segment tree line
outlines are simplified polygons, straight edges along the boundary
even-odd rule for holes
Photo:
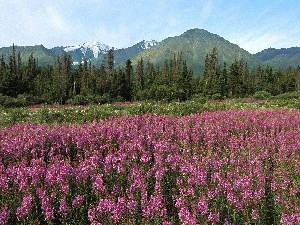
[[[28,59],[27,63],[23,63],[20,55],[13,46],[12,53],[7,59],[2,55],[0,59],[0,92],[2,97],[7,96],[16,98],[21,95],[33,97],[36,103],[84,104],[93,103],[104,103],[114,101],[141,101],[145,100],[168,101],[176,100],[183,101],[190,99],[196,95],[202,95],[213,98],[220,98],[243,97],[251,96],[258,91],[264,91],[273,95],[300,90],[300,66],[294,69],[290,67],[285,71],[278,69],[274,70],[268,65],[264,67],[260,66],[251,70],[243,59],[234,61],[231,65],[219,64],[218,53],[216,47],[206,56],[204,74],[195,76],[191,67],[187,63],[182,53],[175,53],[172,59],[165,60],[162,66],[155,65],[149,61],[145,61],[141,58],[134,68],[130,59],[127,60],[124,66],[115,67],[113,50],[109,51],[102,61],[101,65],[97,67],[86,60],[82,61],[75,69],[71,56],[67,54],[57,57],[54,64],[42,67],[38,66],[38,60],[31,55]]]

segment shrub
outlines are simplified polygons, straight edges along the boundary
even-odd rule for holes
[[[258,91],[254,93],[253,97],[257,99],[269,99],[271,97],[271,93],[270,93],[266,91]]]
[[[201,95],[198,94],[196,95],[194,95],[191,100],[196,102],[202,104],[206,103],[208,100],[206,96],[199,94]]]
[[[274,97],[276,99],[286,100],[295,99],[299,99],[300,96],[300,92],[288,92],[286,93],[280,94]]]
[[[74,98],[68,99],[66,103],[72,105],[87,105],[89,102],[87,97],[83,95],[75,95],[77,96],[72,97]]]

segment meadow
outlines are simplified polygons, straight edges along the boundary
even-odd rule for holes
[[[271,100],[255,101],[251,99],[240,99],[224,101],[208,101],[200,99],[191,101],[158,104],[154,102],[147,102],[131,104],[113,104],[97,106],[76,106],[64,107],[47,105],[23,108],[1,109],[0,133],[0,224],[161,224],[165,225],[182,224],[300,224],[300,113],[298,100]]]

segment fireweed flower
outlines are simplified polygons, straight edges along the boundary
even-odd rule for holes
[[[97,192],[101,191],[99,192],[105,192],[106,190],[103,179],[103,174],[97,174],[94,179],[93,184],[93,191],[97,193]]]
[[[6,172],[4,168],[4,166],[0,165],[0,191],[1,189],[4,193],[8,188],[8,178]]]
[[[293,221],[292,216],[285,213],[282,213],[281,216],[281,222],[280,220],[281,224],[289,225],[293,225],[294,224]]]
[[[83,203],[84,199],[84,196],[82,195],[77,195],[73,201],[72,202],[72,206],[75,207],[76,207]]]
[[[165,218],[167,214],[166,210],[164,206],[163,200],[163,196],[160,194],[158,195],[151,195],[149,202],[147,203],[145,208],[143,210],[143,216],[147,218],[152,218],[157,215],[162,218]]]
[[[24,197],[22,202],[20,206],[17,208],[16,215],[18,220],[24,219],[23,218],[27,215],[28,215],[32,208],[32,202],[33,200],[31,194],[28,194],[28,195]]]
[[[181,222],[181,224],[187,225],[191,225],[196,224],[196,217],[190,213],[188,209],[185,207],[184,207],[180,209],[178,215]]]
[[[10,209],[9,211],[8,207],[6,207],[0,211],[0,224],[2,225],[3,223],[3,225],[7,223],[10,216]]]
[[[198,201],[198,209],[201,214],[202,215],[206,215],[208,212],[208,203],[205,197],[200,197]]]
[[[126,203],[125,198],[121,197],[119,197],[117,203],[113,204],[112,214],[111,219],[115,222],[113,223],[118,224],[122,218],[123,216],[126,212]]]
[[[91,224],[95,223],[96,224],[95,220],[96,222],[96,209],[94,208],[89,208],[88,212],[88,216],[89,222],[93,223]]]
[[[220,217],[219,212],[209,212],[208,219],[208,221],[212,223],[216,223],[219,222],[220,218],[218,217]]]
[[[60,200],[59,211],[62,216],[65,216],[67,214],[68,208],[67,201],[64,199],[62,199]]]
[[[258,210],[252,209],[251,213],[251,217],[253,220],[257,220],[259,218],[259,214]]]
[[[109,199],[100,199],[100,200],[97,207],[97,211],[100,213],[108,213],[112,212],[112,211],[114,208],[114,203]]]
[[[6,221],[11,212],[15,212],[20,220],[32,212],[24,210],[27,206],[25,198],[31,190],[36,190],[40,203],[42,212],[48,222],[54,215],[55,195],[59,198],[59,212],[63,217],[64,213],[72,214],[75,207],[68,207],[64,199],[74,188],[82,193],[82,186],[87,185],[90,178],[93,197],[88,213],[90,223],[95,224],[107,216],[117,225],[123,216],[133,216],[137,209],[142,209],[145,218],[158,214],[161,223],[173,220],[164,212],[171,207],[166,201],[172,196],[173,203],[180,215],[180,221],[187,224],[196,222],[196,214],[206,223],[214,223],[225,216],[213,211],[225,207],[218,201],[219,197],[226,198],[226,206],[238,214],[248,211],[252,220],[259,220],[259,206],[265,207],[265,195],[266,185],[270,185],[275,202],[275,207],[282,209],[281,224],[299,224],[299,202],[297,198],[299,187],[296,181],[300,170],[300,135],[299,131],[300,111],[274,110],[257,111],[253,110],[231,110],[222,112],[209,112],[178,118],[154,115],[128,116],[97,122],[71,126],[58,126],[52,127],[29,124],[20,124],[0,130],[0,178],[1,200],[7,201],[12,195],[20,197],[20,190],[25,196],[15,208],[9,210],[0,204],[0,222]],[[105,179],[106,173],[113,173],[115,184]],[[73,205],[80,206],[81,197],[76,196]],[[228,214],[227,221],[233,221],[233,215]]]
[[[39,189],[37,190],[37,194],[41,201],[41,208],[46,220],[49,221],[53,219],[54,217],[54,207],[53,207],[50,199],[47,195],[45,190]]]

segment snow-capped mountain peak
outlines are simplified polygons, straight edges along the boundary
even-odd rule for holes
[[[158,42],[154,40],[143,40],[144,47],[143,45],[144,49],[152,48],[151,47],[158,45]]]
[[[94,41],[89,41],[91,42],[86,42],[80,45],[73,46],[69,46],[65,48],[64,47],[64,51],[68,52],[77,51],[75,50],[80,50],[84,56],[88,55],[86,54],[92,52],[94,58],[98,58],[100,53],[104,54],[108,52],[111,48],[110,46]]]

